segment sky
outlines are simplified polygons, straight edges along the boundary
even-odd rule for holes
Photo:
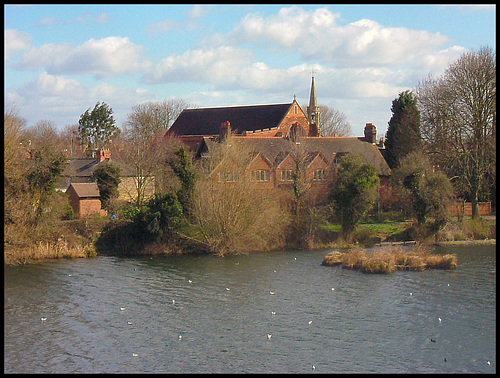
[[[112,109],[117,126],[122,127],[134,105],[145,102],[179,99],[198,107],[210,107],[291,103],[294,95],[305,112],[309,100],[311,77],[313,73],[319,105],[325,105],[344,113],[354,136],[362,136],[365,124],[371,122],[377,126],[377,138],[384,137],[391,114],[392,101],[404,90],[413,90],[418,83],[430,75],[437,77],[464,53],[487,46],[496,53],[496,5],[341,5],[335,4],[305,5],[296,4],[256,5],[12,5],[4,4],[4,110],[16,109],[30,127],[41,121],[51,121],[57,129],[77,123],[81,114],[99,102],[106,102]]]

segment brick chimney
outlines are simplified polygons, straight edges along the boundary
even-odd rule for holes
[[[364,130],[364,139],[368,142],[374,144],[376,144],[376,134],[377,136],[376,126],[371,123],[366,123]]]
[[[222,141],[226,139],[231,133],[231,126],[229,121],[226,121],[221,124],[219,137],[219,141]]]
[[[99,151],[98,149],[98,154],[97,158],[98,162],[101,162],[106,159],[110,159],[111,158],[111,154],[109,150],[100,149]]]

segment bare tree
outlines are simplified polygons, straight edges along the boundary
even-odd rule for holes
[[[147,102],[134,105],[131,112],[128,117],[127,124],[130,129],[140,130],[140,133],[147,133],[152,138],[159,130],[166,132],[170,127],[184,108],[193,106],[181,99],[172,99],[159,102]]]
[[[442,77],[435,79],[428,77],[417,86],[417,95],[422,121],[422,136],[433,163],[445,171],[449,177],[455,177],[454,184],[472,202],[472,217],[479,217],[478,206],[478,194],[488,175],[494,177],[494,168],[496,160],[496,61],[494,52],[489,48],[483,47],[478,50],[465,53],[456,61],[449,66]]]
[[[67,156],[72,158],[81,157],[85,157],[85,152],[80,142],[78,124],[67,124],[60,130],[59,134],[59,138],[65,152]]]
[[[147,192],[154,186],[157,177],[164,176],[162,172],[167,169],[166,165],[167,155],[174,148],[168,148],[169,143],[169,139],[165,137],[165,133],[180,113],[188,104],[182,100],[169,100],[161,102],[149,102],[135,105],[125,122],[121,148],[117,152],[116,157],[128,166],[134,173],[135,185],[123,186],[121,190],[128,190],[127,196],[132,197],[137,205],[142,205],[147,196]]]
[[[351,135],[351,127],[350,123],[346,119],[346,115],[343,113],[333,108],[331,108],[325,105],[320,105],[320,128],[322,136],[333,136],[346,137]]]
[[[286,214],[281,209],[278,201],[265,189],[256,188],[250,180],[250,173],[247,169],[251,161],[255,156],[255,152],[233,142],[231,136],[211,149],[211,157],[197,165],[197,180],[195,186],[193,202],[193,217],[191,226],[187,230],[185,236],[200,243],[215,253],[222,255],[233,253],[247,253],[253,251],[262,251],[283,246],[285,233],[288,220]]]

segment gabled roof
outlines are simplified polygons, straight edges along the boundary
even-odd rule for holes
[[[73,183],[70,185],[70,189],[72,186],[79,198],[99,198],[100,196],[98,187],[96,183]]]
[[[279,165],[294,148],[299,148],[308,153],[312,153],[309,157],[314,158],[318,154],[329,164],[333,164],[335,157],[339,154],[349,153],[358,155],[367,163],[371,164],[376,168],[380,175],[389,176],[391,171],[387,163],[380,152],[377,146],[360,140],[356,137],[304,137],[300,138],[298,143],[294,143],[284,138],[275,137],[261,138],[251,137],[253,138],[233,136],[232,143],[234,145],[242,144],[248,149],[261,152],[270,162],[274,162],[275,166]],[[201,149],[205,149],[209,153],[218,142],[210,138],[203,138]]]
[[[227,121],[230,122],[232,131],[240,134],[246,131],[253,131],[278,127],[290,109],[293,103],[285,104],[259,105],[224,107],[184,109],[169,130],[169,133],[179,136],[184,135],[217,135],[220,131],[221,124]]]

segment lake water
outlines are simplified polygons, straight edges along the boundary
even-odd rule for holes
[[[387,275],[369,275],[336,267],[321,266],[322,259],[330,250],[263,253],[222,258],[207,256],[187,256],[144,258],[122,258],[101,256],[97,258],[53,261],[15,267],[4,267],[4,372],[9,373],[442,373],[496,373],[496,264],[495,245],[438,247],[437,253],[458,253],[458,268],[452,271],[428,270],[421,272],[400,271]]]

